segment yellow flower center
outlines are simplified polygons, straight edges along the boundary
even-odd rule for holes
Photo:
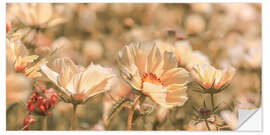
[[[147,82],[158,85],[162,84],[160,85],[164,84],[162,82],[155,74],[151,73],[144,73],[141,79],[141,89],[143,89],[143,83],[145,82]]]

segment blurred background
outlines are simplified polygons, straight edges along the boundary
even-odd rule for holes
[[[60,57],[69,57],[77,64],[88,66],[91,62],[108,67],[112,67],[115,73],[119,76],[119,70],[117,69],[116,56],[119,50],[128,43],[135,41],[155,41],[162,45],[167,44],[174,46],[178,41],[182,41],[192,47],[193,51],[199,51],[208,57],[210,64],[217,68],[223,68],[231,65],[237,69],[236,74],[229,89],[217,95],[215,99],[218,103],[222,103],[221,108],[234,112],[238,109],[254,109],[260,107],[261,101],[261,55],[262,50],[261,33],[261,4],[238,3],[218,3],[152,4],[104,4],[100,3],[78,4],[67,4],[51,4],[51,8],[33,10],[32,12],[40,12],[46,14],[52,13],[49,19],[58,18],[60,21],[51,26],[42,26],[42,28],[35,28],[38,24],[33,25],[32,19],[23,18],[22,11],[30,10],[25,5],[13,4],[7,4],[6,26],[8,34],[15,29],[19,32],[26,33],[21,40],[24,45],[27,49],[29,54],[34,54],[42,57],[56,50],[53,59]],[[201,106],[206,96],[196,93],[189,89],[188,91],[190,100],[181,108],[174,108],[170,110],[163,109],[156,106],[154,110],[151,114],[136,119],[134,129],[137,130],[194,130],[203,129],[203,127],[193,126],[189,123],[192,119],[189,114],[192,110],[191,106]],[[34,86],[34,81],[24,76],[23,74],[15,72],[11,63],[7,60],[7,81],[6,79],[7,118],[6,125],[8,130],[20,130],[25,116],[28,112],[27,107],[27,100],[30,96]],[[108,121],[108,116],[115,101],[107,95],[103,94],[83,105],[78,107],[77,114],[79,126],[79,130],[126,130],[128,112],[126,107],[110,121],[110,126],[105,126]],[[72,105],[62,102],[58,102],[52,112],[48,117],[48,130],[68,130],[70,125],[70,120]],[[112,88],[112,94],[117,98],[125,96],[129,94],[131,89],[120,77]],[[30,128],[30,130],[41,130],[41,121],[39,116],[34,116],[36,121]],[[51,83],[44,79],[48,88],[57,88]]]

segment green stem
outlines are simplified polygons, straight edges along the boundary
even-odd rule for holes
[[[73,104],[73,109],[72,118],[70,130],[76,130],[76,116],[77,104]]]
[[[43,132],[45,130],[47,130],[47,116],[43,116],[42,119],[42,128]]]

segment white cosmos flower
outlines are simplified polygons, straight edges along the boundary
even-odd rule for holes
[[[59,58],[55,60],[52,64],[52,66],[50,69],[47,65],[43,65],[42,64],[41,69],[45,74],[54,84],[58,86],[62,95],[61,96],[68,102],[75,104],[85,103],[88,99],[96,95],[104,92],[110,89],[112,83],[112,79],[114,76],[111,69],[106,68],[102,67],[99,65],[90,64],[87,68],[81,67],[83,66],[75,65],[73,62],[70,58],[65,57],[63,58]]]
[[[135,89],[150,97],[158,104],[164,107],[170,108],[176,106],[181,106],[185,103],[188,98],[186,92],[189,74],[184,68],[177,68],[177,60],[173,53],[166,51],[162,54],[158,46],[151,42],[136,42],[125,46],[118,54],[118,63],[120,67],[122,77]]]

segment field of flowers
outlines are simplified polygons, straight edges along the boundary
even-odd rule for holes
[[[238,109],[258,109],[261,104],[261,71],[262,59],[261,20],[261,4],[235,3],[188,3],[160,4],[156,3],[142,4],[92,3],[70,3],[58,4],[50,3],[22,4],[9,3],[6,9],[6,116],[6,130],[235,130],[238,126]]]

